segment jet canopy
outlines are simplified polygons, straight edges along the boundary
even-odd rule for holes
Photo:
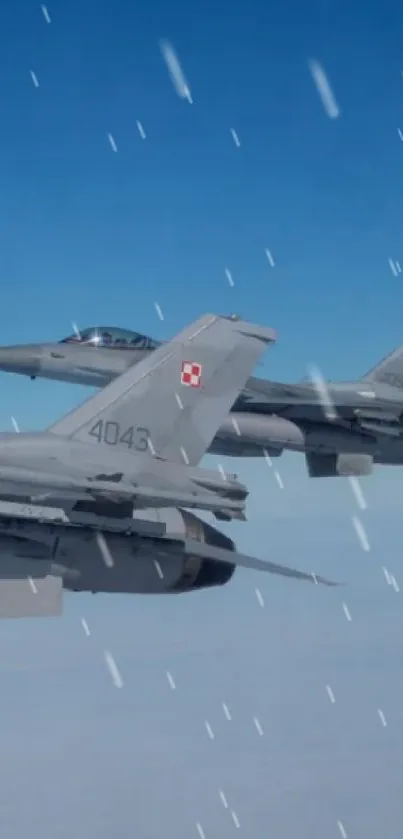
[[[134,349],[155,350],[161,343],[149,337],[137,332],[116,327],[110,327],[98,326],[96,327],[90,327],[83,330],[79,330],[71,335],[61,340],[59,343],[77,343],[94,347],[112,348],[121,349]]]

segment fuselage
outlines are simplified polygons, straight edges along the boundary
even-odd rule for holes
[[[328,383],[328,395],[337,415],[330,421],[321,397],[313,383],[291,384],[279,383],[251,377],[245,389],[235,403],[229,416],[221,425],[210,447],[210,452],[219,455],[240,457],[278,456],[284,450],[327,453],[341,452],[371,455],[376,463],[403,464],[403,443],[401,418],[403,410],[403,394],[401,390],[386,384],[360,382]],[[102,388],[150,353],[159,344],[140,335],[138,342],[121,341],[112,346],[101,346],[70,339],[57,343],[22,345],[11,347],[0,347],[0,370],[36,377]]]
[[[78,486],[82,485],[88,493],[92,485],[111,488],[111,494],[119,495],[119,488],[133,488],[133,494],[144,489],[155,491],[156,497],[163,492],[175,493],[180,500],[181,495],[192,496],[196,508],[198,496],[229,499],[236,502],[235,506],[244,502],[248,494],[246,487],[238,481],[236,475],[178,464],[131,452],[124,448],[74,441],[54,435],[50,432],[17,433],[0,433],[0,492],[25,497],[67,492],[76,495]]]

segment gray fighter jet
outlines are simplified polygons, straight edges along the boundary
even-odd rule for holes
[[[221,423],[209,449],[213,453],[235,457],[280,456],[285,449],[304,453],[310,477],[370,474],[374,464],[403,464],[403,345],[358,381],[325,384],[312,381],[295,384],[278,383],[250,377],[243,392],[235,400],[230,413]],[[0,370],[37,377],[102,387],[160,347],[160,343],[139,333],[117,328],[97,327],[78,332],[57,343],[23,345],[0,347]]]
[[[63,587],[76,591],[131,592],[162,592],[187,591],[228,582],[237,565],[329,584],[326,580],[249,557],[237,552],[233,541],[181,507],[208,510],[228,518],[243,516],[247,489],[233,476],[197,467],[217,431],[260,357],[275,337],[272,330],[236,319],[206,315],[124,372],[102,390],[41,433],[0,434],[0,617],[59,614]]]

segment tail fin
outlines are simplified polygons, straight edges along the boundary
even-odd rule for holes
[[[142,452],[190,465],[197,465],[209,447],[221,423],[227,415],[268,344],[277,339],[273,330],[233,318],[205,315],[182,331],[170,342],[164,344],[136,365],[130,368],[101,391],[51,426],[49,431],[57,435],[82,442],[115,446],[137,453]]]
[[[403,344],[380,362],[363,377],[364,381],[387,384],[394,387],[403,389]]]

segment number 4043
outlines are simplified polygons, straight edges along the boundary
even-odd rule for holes
[[[98,420],[95,424],[89,431],[88,434],[96,439],[98,443],[101,443],[112,446],[122,445],[137,451],[146,451],[148,447],[148,441],[150,436],[149,429],[138,426],[122,427],[118,422]]]

